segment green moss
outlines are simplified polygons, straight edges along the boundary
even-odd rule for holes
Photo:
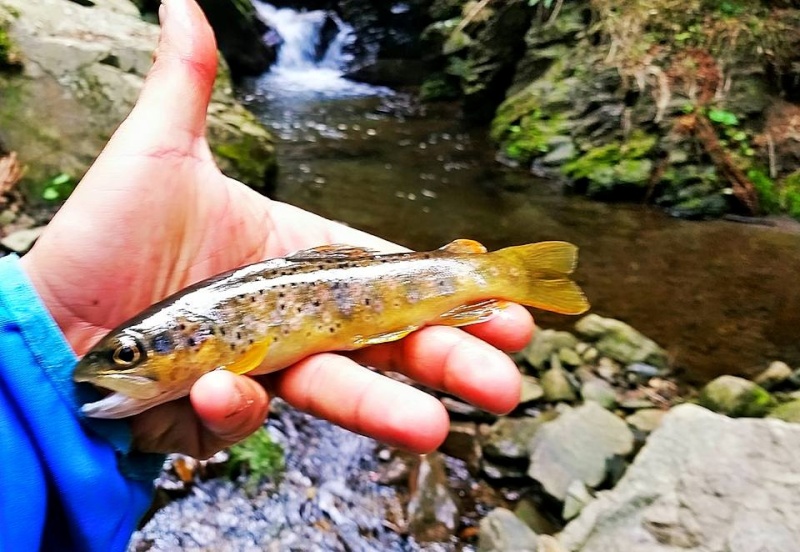
[[[427,102],[448,100],[457,99],[460,95],[460,88],[457,80],[446,74],[442,73],[437,73],[426,79],[422,85],[419,94],[422,101]]]
[[[756,190],[758,196],[761,209],[766,213],[776,213],[780,208],[780,197],[774,181],[763,171],[759,169],[750,169],[747,173],[748,178],[753,184]]]
[[[6,29],[2,26],[0,26],[0,68],[12,65],[13,45]]]
[[[223,171],[252,187],[262,188],[270,178],[274,177],[277,168],[274,155],[264,151],[264,147],[261,142],[246,134],[232,137],[227,141],[212,146],[212,150],[217,157]]]
[[[267,431],[262,428],[243,441],[231,447],[228,467],[230,475],[246,474],[250,485],[255,486],[264,478],[274,478],[280,475],[285,467],[285,459],[283,447],[279,444],[274,442]]]
[[[787,212],[791,216],[800,220],[800,169],[787,177],[783,180],[780,192],[780,200],[781,208]]]

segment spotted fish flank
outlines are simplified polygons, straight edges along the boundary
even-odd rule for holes
[[[488,320],[506,300],[565,314],[581,314],[589,305],[577,285],[568,278],[576,265],[577,247],[565,242],[548,242],[512,247],[490,253],[480,244],[470,240],[457,240],[436,251],[421,253],[382,254],[362,248],[332,245],[301,251],[290,256],[249,265],[199,283],[163,300],[109,333],[77,365],[73,379],[113,391],[108,397],[82,407],[87,417],[118,418],[132,415],[164,402],[187,395],[193,383],[207,372],[222,368],[238,373],[261,374],[284,368],[310,355],[326,351],[349,350],[399,339],[427,324],[460,326]]]

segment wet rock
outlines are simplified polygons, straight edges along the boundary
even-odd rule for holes
[[[701,392],[699,399],[701,405],[713,411],[733,417],[760,417],[765,415],[774,404],[774,399],[767,391],[755,383],[745,379],[728,375],[717,377],[706,385]]]
[[[621,321],[590,314],[578,321],[575,327],[579,334],[595,341],[594,345],[600,353],[626,365],[637,363],[644,363],[663,368],[667,365],[667,359],[666,352],[654,342],[627,324]]]
[[[551,363],[552,367],[541,376],[541,384],[543,391],[544,399],[550,402],[557,402],[564,401],[569,402],[573,401],[577,398],[574,386],[570,380],[569,374],[563,369],[556,355],[553,355]]]
[[[523,405],[536,401],[542,398],[544,394],[544,391],[536,378],[530,376],[522,375],[522,383],[520,400],[520,404]]]
[[[540,535],[538,541],[537,552],[570,552],[565,548],[564,548],[556,538],[552,536],[548,535]]]
[[[571,483],[576,480],[581,481],[589,488],[597,487],[606,478],[608,461],[615,455],[626,455],[631,452],[633,445],[633,435],[624,421],[595,403],[589,402],[577,408],[565,410],[556,420],[546,423],[536,432],[531,445],[529,475],[542,484],[547,493],[559,500],[563,501]]]
[[[561,525],[553,521],[553,516],[546,513],[535,502],[529,498],[521,498],[517,504],[514,510],[515,515],[520,519],[538,535],[549,534],[554,534],[561,530]]]
[[[594,498],[590,493],[586,487],[581,481],[575,480],[569,486],[567,490],[562,513],[562,517],[566,520],[571,520],[578,516],[584,507],[591,502]]]
[[[768,390],[779,386],[791,378],[793,374],[793,370],[785,363],[780,361],[776,361],[771,363],[768,368],[754,379],[755,383]]]
[[[625,418],[625,420],[630,426],[643,433],[650,433],[659,427],[666,413],[664,410],[652,408],[648,408],[639,410]]]
[[[540,370],[545,368],[553,353],[565,348],[567,349],[574,348],[578,343],[577,337],[568,332],[551,330],[548,329],[544,330],[537,328],[535,335],[523,352],[523,356],[528,363],[533,367]]]
[[[503,508],[495,508],[480,523],[480,532],[478,546],[478,552],[536,552],[538,539],[536,534],[512,512]]]
[[[768,417],[781,420],[792,423],[800,423],[800,399],[796,399],[780,405],[776,407],[769,413]]]
[[[595,378],[587,381],[581,386],[581,396],[586,401],[591,401],[595,402],[604,408],[611,410],[616,406],[617,402],[616,391],[607,381],[599,378]]]
[[[479,470],[482,451],[478,439],[478,434],[477,425],[473,422],[452,422],[450,426],[448,436],[442,445],[439,450],[443,453],[462,460],[466,463],[471,473],[475,474]]]
[[[562,347],[558,352],[558,357],[562,364],[562,365],[574,367],[580,366],[582,364],[582,360],[580,356],[574,349]]]
[[[84,174],[120,123],[131,110],[150,67],[159,32],[157,25],[143,21],[138,15],[99,4],[91,7],[64,0],[0,0],[0,8],[19,14],[12,19],[8,29],[23,61],[22,70],[13,74],[4,73],[0,81],[0,96],[7,97],[13,93],[14,102],[0,102],[0,140],[7,149],[18,152],[20,159],[37,159],[36,164],[30,164],[26,177],[34,181],[43,181],[55,174],[65,173],[77,178]],[[234,98],[227,66],[222,63],[209,110],[208,134],[213,153],[225,173],[254,187],[264,187],[276,167],[271,137],[250,112],[246,111]]]
[[[0,240],[0,245],[1,245],[11,251],[21,254],[25,253],[32,247],[34,243],[44,231],[45,227],[38,227],[29,229],[21,230],[12,233]]]
[[[614,382],[622,369],[620,365],[608,357],[601,357],[598,362],[596,369],[598,375],[607,381]]]
[[[499,483],[509,483],[514,482],[518,483],[524,480],[528,480],[527,468],[523,465],[515,464],[509,464],[496,462],[484,457],[481,463],[481,471],[487,479]]]
[[[454,534],[458,524],[459,512],[455,497],[452,495],[441,456],[435,453],[423,456],[416,471],[412,474],[411,485],[411,496],[408,506],[408,529],[418,542],[427,542],[444,541]]]
[[[440,400],[447,410],[453,417],[453,418],[478,422],[492,423],[498,418],[496,415],[471,405],[449,397],[442,397]]]
[[[695,405],[681,405],[671,410],[664,419],[662,426],[653,433],[622,479],[613,490],[599,494],[561,534],[560,541],[569,550],[585,552],[669,552],[677,549],[713,552],[751,552],[755,550],[768,550],[772,552],[794,552],[800,539],[800,527],[795,521],[800,518],[800,479],[795,475],[796,451],[800,449],[800,428],[777,420],[733,419],[715,414]]]
[[[636,384],[646,384],[649,380],[662,374],[663,370],[653,365],[642,363],[633,363],[625,367],[625,375],[628,382]]]
[[[556,414],[548,413],[535,418],[526,417],[522,418],[500,418],[491,428],[485,439],[483,450],[486,456],[503,461],[517,461],[522,460],[526,462],[529,456],[529,447],[534,435],[545,422],[556,418]]]

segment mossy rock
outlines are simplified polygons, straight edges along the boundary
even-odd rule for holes
[[[445,73],[436,73],[425,80],[420,88],[419,94],[421,101],[426,102],[443,101],[457,99],[460,95],[460,87],[457,79]]]
[[[699,403],[710,410],[733,417],[764,417],[776,403],[770,393],[752,381],[728,375],[717,378],[706,385],[700,394]]]
[[[780,192],[780,202],[781,208],[791,216],[800,220],[800,170],[797,170],[782,181]]]

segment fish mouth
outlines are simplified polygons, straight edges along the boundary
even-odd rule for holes
[[[97,371],[92,365],[79,363],[73,374],[73,381],[80,383],[89,383],[97,387],[120,393],[132,398],[145,400],[157,397],[160,393],[158,382],[151,378],[137,374],[121,372],[109,372]]]

